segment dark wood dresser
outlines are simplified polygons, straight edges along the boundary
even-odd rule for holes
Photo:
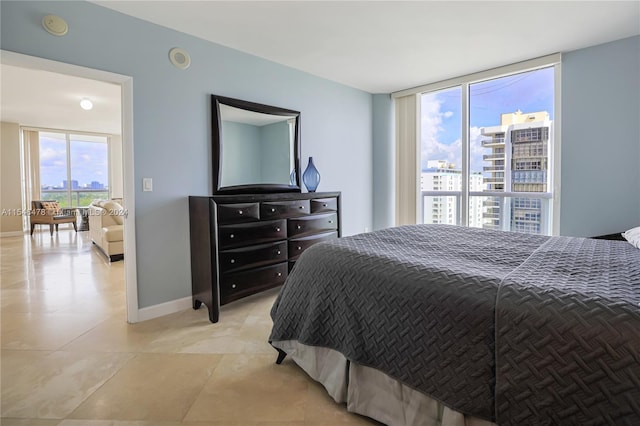
[[[198,309],[203,303],[208,307],[210,322],[218,322],[220,306],[243,297],[283,284],[289,272],[302,252],[315,243],[340,236],[340,192],[320,193],[289,193],[238,195],[189,196],[189,205],[193,309]]]

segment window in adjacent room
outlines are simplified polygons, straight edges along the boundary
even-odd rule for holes
[[[39,136],[39,165],[40,199],[58,201],[61,207],[86,207],[95,199],[109,199],[109,160],[108,137],[103,135],[78,134],[58,132],[40,131]]]
[[[554,155],[558,141],[554,139],[554,127],[557,120],[555,76],[557,66],[553,63],[524,70],[487,72],[439,85],[430,85],[426,91],[418,93],[419,183],[417,210],[418,222],[453,224],[480,228],[549,235],[553,233],[554,204],[558,198],[553,184],[557,173]]]

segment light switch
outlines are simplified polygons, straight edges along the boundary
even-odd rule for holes
[[[153,191],[153,185],[152,178],[143,178],[143,192],[149,192]]]

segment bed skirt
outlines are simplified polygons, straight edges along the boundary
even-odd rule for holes
[[[464,415],[445,406],[440,402],[424,394],[409,387],[376,369],[350,362],[339,352],[328,348],[305,345],[293,340],[271,342],[273,346],[283,351],[314,380],[322,384],[333,399],[339,403],[346,403],[348,411],[369,417],[390,426],[495,426],[492,422]]]

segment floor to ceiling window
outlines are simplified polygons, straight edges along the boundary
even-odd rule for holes
[[[86,207],[95,199],[104,199],[109,198],[109,149],[107,136],[58,132],[40,131],[39,139],[40,199],[57,200],[61,207]]]
[[[418,93],[419,135],[420,156],[418,222],[451,224],[490,229],[539,234],[551,234],[553,230],[554,185],[554,143],[554,125],[556,118],[555,63],[526,70],[499,70],[430,86],[428,90]]]

